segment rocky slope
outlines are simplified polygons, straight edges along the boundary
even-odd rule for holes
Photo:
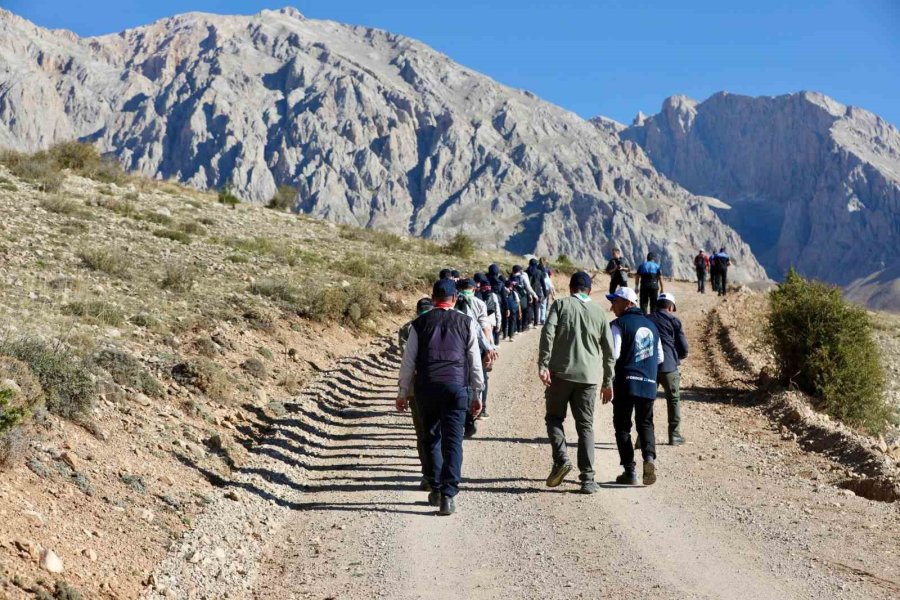
[[[727,244],[739,265],[735,279],[758,279],[765,275],[746,245],[706,204],[658,174],[638,146],[523,91],[510,89],[459,65],[419,42],[378,30],[306,19],[292,8],[244,17],[190,13],[112,35],[82,39],[69,32],[44,30],[8,12],[0,12],[0,145],[31,151],[64,139],[92,140],[129,168],[155,177],[175,178],[201,188],[217,188],[231,182],[246,199],[266,200],[280,183],[298,187],[297,210],[336,221],[443,239],[464,229],[484,245],[549,255],[565,254],[580,262],[599,264],[613,242],[634,260],[653,249],[662,256],[665,269],[687,277],[696,247]]]
[[[870,112],[841,104],[823,95],[807,92],[775,97],[748,97],[720,92],[701,103],[679,95],[665,100],[660,114],[647,118],[639,116],[633,126],[621,132],[621,138],[638,142],[661,172],[694,193],[717,197],[733,207],[720,215],[747,240],[771,277],[778,278],[792,265],[803,274],[844,285],[863,279],[857,284],[877,306],[897,308],[896,277],[887,271],[900,257],[900,131]]]

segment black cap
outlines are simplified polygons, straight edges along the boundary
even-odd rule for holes
[[[512,273],[516,274],[522,271],[522,270],[521,266],[517,265],[514,265],[512,269]]]
[[[422,314],[429,311],[433,308],[433,303],[431,298],[426,297],[419,300],[416,305],[416,310],[417,314]]]
[[[433,287],[433,297],[439,299],[447,299],[458,295],[456,283],[449,279],[443,279],[436,282]]]
[[[592,288],[592,280],[590,276],[584,272],[580,271],[573,274],[570,280],[570,288],[579,289],[585,288],[589,289]]]
[[[476,288],[475,282],[471,279],[461,278],[456,282],[456,286],[457,290],[467,290]]]
[[[450,275],[453,278],[459,278],[460,276],[460,275],[459,271],[455,270],[451,270]]]
[[[650,252],[649,254],[648,252],[647,259],[650,261],[655,261],[656,259],[656,254],[652,252]]]
[[[439,273],[439,279],[449,279],[451,276],[451,270],[446,268],[442,269]]]

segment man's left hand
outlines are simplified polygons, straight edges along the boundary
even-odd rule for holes
[[[470,414],[471,414],[473,418],[477,418],[480,414],[482,409],[482,405],[479,398],[474,398],[471,402],[470,410]],[[480,392],[478,394],[480,397]]]
[[[409,407],[409,399],[405,397],[398,397],[395,402],[396,409],[401,412],[405,412]]]
[[[539,377],[543,384],[548,387],[551,386],[552,376],[549,370],[550,369],[542,368],[539,371]]]

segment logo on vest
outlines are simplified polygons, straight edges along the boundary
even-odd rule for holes
[[[653,354],[654,337],[652,331],[648,328],[642,327],[637,330],[634,339],[634,362],[637,363],[651,358]]]

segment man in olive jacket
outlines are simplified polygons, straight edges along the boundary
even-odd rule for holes
[[[538,364],[540,378],[546,387],[546,425],[552,449],[553,466],[546,485],[553,488],[559,485],[572,468],[567,455],[563,425],[569,405],[572,410],[578,436],[578,466],[580,471],[581,491],[588,494],[595,493],[599,488],[594,479],[594,447],[593,416],[599,383],[602,387],[602,398],[607,403],[612,397],[612,380],[615,361],[613,340],[606,312],[590,298],[592,280],[584,271],[573,274],[570,283],[570,296],[555,301],[550,309],[541,335]]]

